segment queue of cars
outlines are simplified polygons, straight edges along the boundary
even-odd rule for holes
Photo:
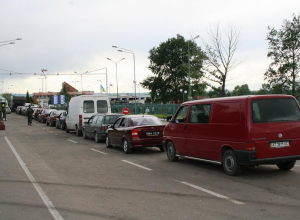
[[[96,142],[105,141],[106,147],[122,147],[125,154],[131,153],[135,148],[144,147],[157,147],[162,151],[166,151],[168,160],[172,162],[176,161],[180,158],[192,159],[222,165],[226,174],[232,176],[241,174],[243,166],[276,165],[281,170],[289,170],[294,167],[296,160],[300,160],[300,110],[298,102],[293,96],[283,95],[266,95],[262,96],[242,96],[199,100],[186,102],[181,105],[173,117],[169,117],[169,123],[165,126],[157,117],[150,115],[130,115],[112,114],[106,99],[87,99],[83,97],[73,105],[73,108],[83,108],[76,111],[69,111],[69,115],[64,111],[51,110],[43,109],[39,114],[42,119],[47,113],[48,125],[52,124],[55,116],[56,128],[65,128],[67,133],[71,131],[70,126],[76,131],[76,135],[85,138],[93,138]],[[71,120],[70,112],[79,112],[74,114]]]

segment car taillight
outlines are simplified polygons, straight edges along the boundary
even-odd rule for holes
[[[47,114],[44,114],[44,117],[47,117]]]
[[[255,143],[253,142],[249,142],[247,143],[246,144],[246,150],[249,151],[255,151]]]
[[[62,120],[65,122],[66,122],[66,119]]]
[[[106,131],[107,127],[105,126],[101,126],[101,131]]]
[[[138,137],[138,130],[136,129],[135,128],[132,132],[131,137],[132,135],[132,139],[134,137]]]
[[[56,117],[52,117],[54,118],[51,120],[56,121]]]

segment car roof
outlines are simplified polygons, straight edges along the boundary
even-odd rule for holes
[[[114,115],[119,116],[123,116],[123,114],[113,113],[98,113],[92,116],[113,116]]]
[[[158,118],[156,116],[152,115],[148,115],[144,114],[146,115],[124,115],[123,118],[137,118],[148,117],[151,118],[149,117],[154,117]]]

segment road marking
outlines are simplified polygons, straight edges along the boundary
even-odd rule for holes
[[[59,134],[54,134],[57,135]]]
[[[300,167],[300,165],[296,165],[294,166]]]
[[[54,134],[53,133],[52,130],[50,133]]]
[[[139,165],[126,160],[122,160],[122,161],[130,164],[141,168],[149,171],[152,171],[152,169]]]
[[[96,150],[92,148],[90,149],[92,150],[99,153],[107,155],[107,153]]]
[[[207,193],[222,199],[224,199],[239,205],[244,205],[245,203],[238,201],[222,195],[209,190],[203,188],[192,184],[186,182],[182,182],[177,180],[174,180],[178,182],[186,185],[199,190]]]
[[[72,141],[74,140],[66,139],[69,141],[74,143],[78,143],[74,141]]]
[[[15,155],[18,161],[25,172],[35,188],[38,193],[47,207],[50,212],[55,220],[63,220],[62,216],[61,216],[45,193],[35,179],[29,170],[26,165],[17,152],[7,137],[5,137],[6,141]]]

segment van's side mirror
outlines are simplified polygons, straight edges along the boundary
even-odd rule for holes
[[[168,122],[172,121],[172,116],[167,116],[167,120]]]

